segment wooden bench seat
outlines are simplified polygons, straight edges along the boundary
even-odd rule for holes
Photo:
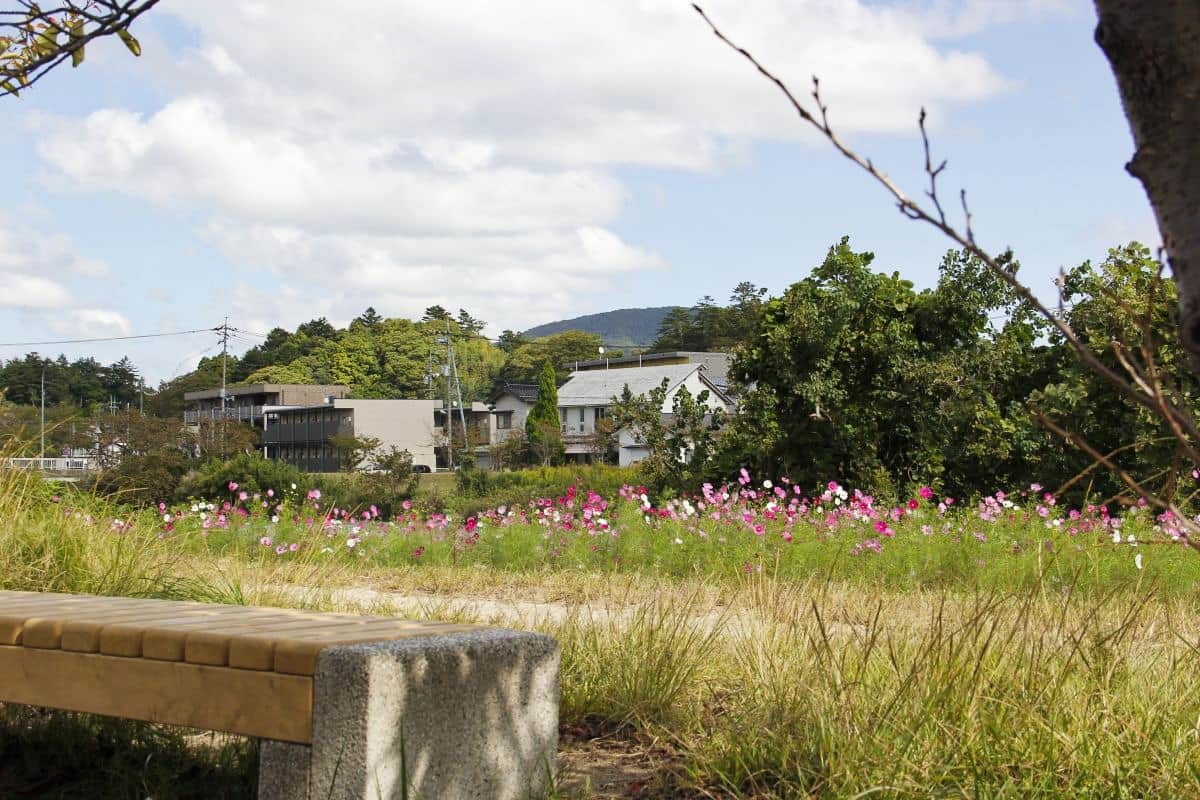
[[[0,702],[19,703],[235,733],[306,746],[314,744],[314,719],[323,715],[314,698],[325,696],[330,707],[357,702],[366,710],[378,697],[341,698],[337,686],[316,686],[323,652],[359,653],[368,665],[381,656],[410,664],[422,647],[386,648],[387,643],[483,641],[492,628],[323,612],[170,601],[7,591],[0,591]],[[361,796],[355,788],[337,793],[332,784],[321,786],[333,796]],[[404,704],[412,708],[411,687],[404,686]],[[271,796],[303,796],[300,789],[281,794]],[[387,687],[371,687],[369,692],[388,694]],[[557,651],[554,655],[555,692],[557,696]],[[377,646],[366,650],[344,650],[366,644]],[[361,720],[363,729],[377,721]]]

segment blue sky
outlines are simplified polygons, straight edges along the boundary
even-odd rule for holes
[[[779,291],[805,275],[841,235],[876,254],[876,266],[930,286],[947,243],[934,231],[902,218],[870,179],[804,130],[770,87],[712,37],[684,3],[655,0],[596,6],[543,1],[497,18],[488,4],[369,3],[355,32],[329,31],[321,3],[295,2],[285,19],[256,2],[216,15],[200,0],[166,0],[135,27],[146,55],[133,60],[116,41],[93,47],[83,68],[55,73],[19,100],[5,99],[1,140],[8,197],[0,216],[0,342],[174,331],[229,323],[256,333],[323,315],[342,325],[370,304],[386,315],[409,316],[436,302],[490,321],[489,333],[617,307],[691,303],[705,293],[722,298],[742,279]],[[802,91],[812,71],[820,73],[835,127],[913,194],[923,188],[916,110],[928,106],[935,150],[951,162],[944,180],[950,198],[966,186],[981,243],[992,249],[1014,247],[1028,282],[1047,296],[1053,274],[1132,238],[1156,245],[1154,221],[1140,187],[1122,168],[1133,147],[1109,68],[1092,40],[1091,4],[1069,0],[846,2],[827,0],[724,1],[707,8],[714,20]],[[40,352],[134,358],[152,382],[186,371],[216,338],[198,335],[108,344],[0,348],[0,358]]]

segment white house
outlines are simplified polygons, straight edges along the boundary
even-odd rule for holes
[[[488,398],[492,410],[495,432],[492,438],[493,443],[503,442],[513,431],[524,431],[527,415],[538,397],[538,386],[534,384],[510,384],[506,383]]]
[[[703,364],[687,363],[608,370],[578,371],[558,390],[558,403],[564,443],[567,455],[582,459],[592,454],[592,436],[595,432],[597,422],[609,414],[615,398],[619,398],[627,387],[634,396],[644,396],[667,380],[667,390],[661,410],[664,415],[672,413],[674,400],[681,388],[686,388],[694,398],[707,389],[709,394],[705,404],[712,410],[732,410],[732,401],[706,376]],[[619,464],[627,466],[646,457],[646,449],[629,430],[618,431]]]

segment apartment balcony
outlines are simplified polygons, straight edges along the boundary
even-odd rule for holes
[[[262,444],[322,444],[328,442],[334,435],[353,435],[353,430],[351,426],[342,426],[317,423],[301,423],[299,424],[282,424],[268,425],[262,434]]]
[[[235,421],[255,424],[262,420],[263,412],[263,405],[254,406],[235,406],[227,407],[223,412],[220,408],[190,409],[184,411],[184,424],[197,425],[202,421],[216,421],[222,418]]]

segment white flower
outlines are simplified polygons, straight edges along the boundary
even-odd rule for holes
[[[771,480],[767,479],[768,480],[764,480],[762,485],[764,489],[768,489],[768,490],[773,488],[773,484]]]
[[[676,545],[681,545],[684,541],[680,538],[676,538],[673,540]]]
[[[1114,544],[1121,544],[1121,535],[1118,530],[1114,530],[1112,534],[1112,540]]]
[[[346,544],[347,547],[352,549],[358,544],[358,540],[352,537],[347,539]]]
[[[296,490],[297,489],[297,485],[296,483],[292,483],[291,482],[290,487],[292,490]]]
[[[166,522],[170,522],[172,519],[172,515],[164,512],[163,517],[163,521]]]
[[[277,523],[279,520],[279,516],[277,515],[272,515],[271,520],[272,523]]]
[[[1135,556],[1134,562],[1137,569],[1140,570],[1143,568],[1143,558],[1142,553],[1138,552]]]
[[[196,512],[200,509],[199,508],[198,504],[193,503],[190,508],[191,512]]]

